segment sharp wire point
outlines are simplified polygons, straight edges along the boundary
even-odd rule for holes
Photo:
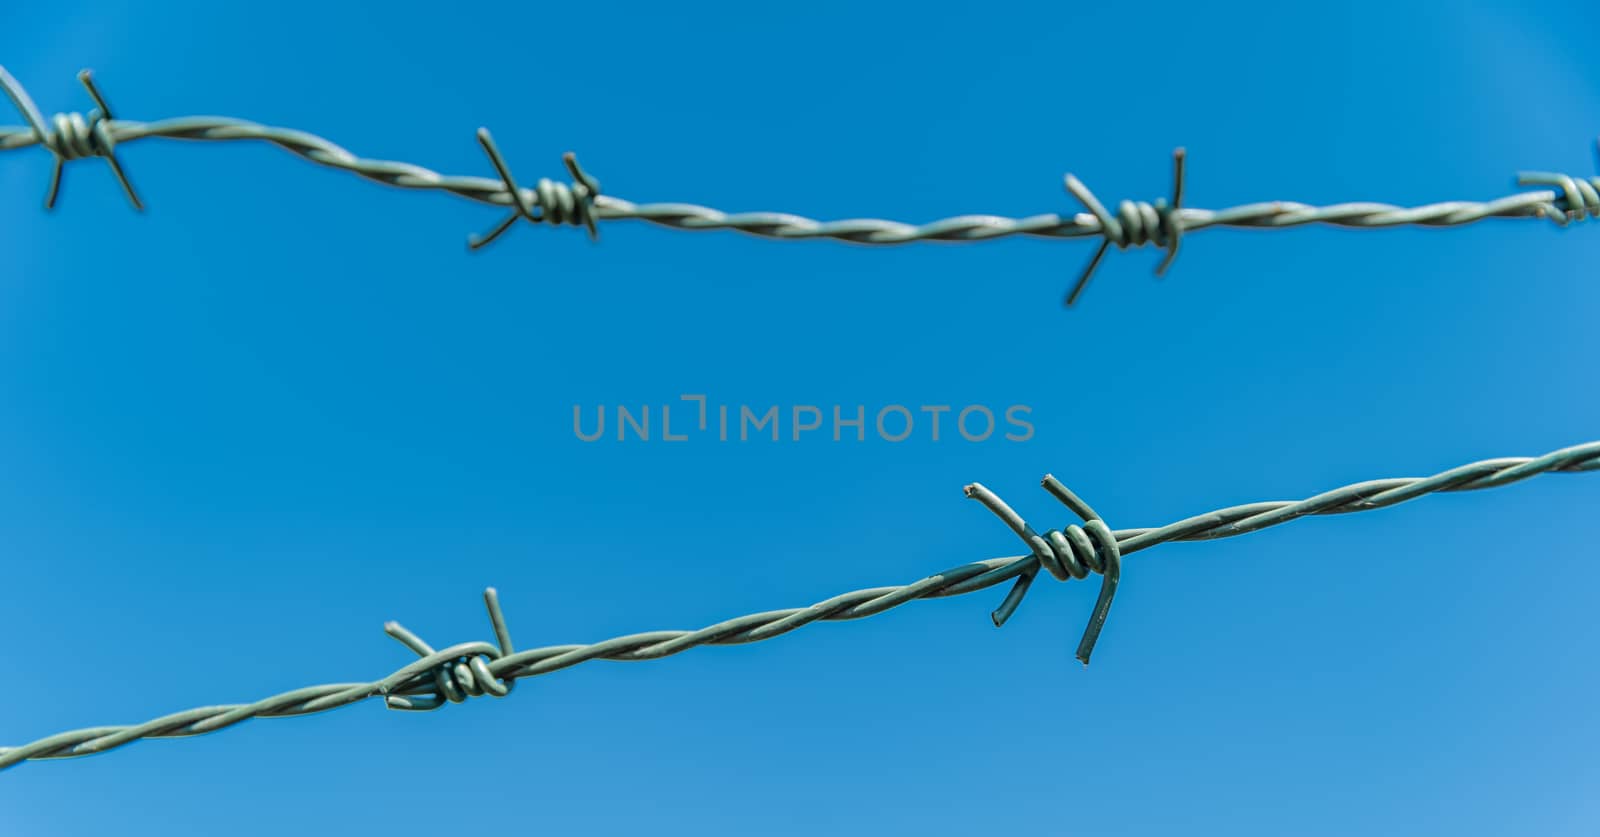
[[[53,210],[57,200],[64,172],[64,162],[58,158],[53,165],[44,205],[46,210]]]
[[[1087,287],[1097,268],[1111,244],[1109,239],[1101,242],[1096,252],[1081,273],[1077,281],[1068,294],[1065,300],[1065,306],[1070,308],[1075,305],[1081,295]]]
[[[576,196],[576,204],[575,208],[588,232],[591,241],[598,241],[598,231],[593,211],[593,201],[600,193],[600,183],[582,169],[574,152],[568,151],[563,154],[563,160],[575,184],[582,187],[583,193]]]
[[[1171,204],[1165,207],[1161,217],[1167,228],[1165,232],[1168,242],[1166,254],[1156,268],[1155,272],[1157,277],[1163,277],[1178,255],[1183,230],[1182,225],[1182,201],[1184,188],[1186,151],[1182,146],[1174,150],[1174,171]]]

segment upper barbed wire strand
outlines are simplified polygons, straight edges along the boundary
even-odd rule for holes
[[[956,567],[907,585],[850,591],[811,606],[746,615],[692,631],[668,630],[627,635],[596,643],[549,646],[514,652],[493,588],[484,594],[499,645],[472,641],[427,654],[378,681],[314,686],[283,693],[249,704],[200,707],[129,726],[105,726],[64,732],[16,748],[0,748],[0,770],[31,760],[62,759],[101,753],[143,738],[181,738],[212,732],[254,717],[289,717],[325,711],[379,696],[394,708],[431,708],[470,693],[504,694],[513,680],[548,674],[591,660],[636,661],[660,659],[700,646],[741,644],[771,639],[817,621],[844,621],[876,615],[914,600],[959,595],[982,590],[1040,570],[1038,554],[982,560]],[[1155,528],[1122,529],[1112,532],[1122,557],[1170,541],[1210,540],[1247,534],[1302,517],[1341,514],[1385,508],[1432,493],[1470,491],[1503,486],[1545,473],[1574,473],[1600,470],[1600,440],[1530,458],[1512,457],[1478,461],[1423,478],[1389,478],[1351,484],[1298,501],[1268,501],[1228,507]],[[420,653],[432,647],[392,624],[385,629]],[[395,698],[424,697],[417,702]]]
[[[1122,201],[1114,215],[1074,176],[1066,175],[1066,190],[1090,211],[1069,215],[1043,214],[1017,218],[991,215],[961,215],[919,225],[872,218],[822,221],[791,214],[764,211],[729,213],[690,203],[635,203],[604,194],[569,161],[576,182],[572,185],[542,181],[543,188],[517,188],[514,196],[506,178],[445,175],[411,163],[362,158],[324,138],[301,131],[219,116],[194,116],[147,122],[114,119],[84,70],[79,76],[102,109],[87,119],[75,113],[45,120],[20,84],[0,66],[0,85],[31,124],[26,127],[0,126],[0,152],[42,144],[57,156],[51,204],[64,162],[86,156],[106,158],[137,207],[139,203],[112,152],[117,144],[153,137],[201,141],[260,141],[274,144],[309,161],[394,187],[440,191],[514,211],[494,235],[520,217],[531,221],[580,219],[594,236],[594,221],[633,219],[683,230],[729,230],[772,239],[830,239],[866,245],[895,245],[921,241],[970,242],[1018,236],[1048,238],[1102,237],[1103,244],[1068,295],[1068,304],[1075,302],[1108,247],[1158,245],[1168,251],[1157,272],[1170,265],[1182,234],[1212,227],[1272,229],[1318,224],[1352,228],[1407,226],[1445,227],[1470,224],[1490,218],[1546,218],[1558,224],[1600,216],[1600,179],[1537,172],[1520,176],[1519,185],[1542,185],[1554,188],[1522,192],[1489,201],[1450,201],[1410,207],[1374,202],[1355,202],[1318,206],[1288,201],[1259,202],[1220,210],[1181,208],[1182,149],[1175,154],[1177,171],[1172,202]],[[577,194],[582,200],[545,219],[529,212],[553,198],[570,205]],[[64,134],[50,130],[51,123],[64,127]],[[474,248],[488,242],[474,236]]]
[[[880,219],[817,220],[793,214],[764,211],[730,213],[690,203],[638,203],[603,194],[595,198],[596,220],[636,219],[680,229],[701,230],[728,229],[760,237],[787,239],[830,238],[854,243],[888,245],[927,241],[977,241],[1016,236],[1075,238],[1104,236],[1104,227],[1092,212],[1014,217],[980,214],[956,216],[919,225]],[[1489,201],[1447,201],[1411,207],[1375,202],[1351,202],[1321,206],[1288,201],[1255,202],[1220,210],[1183,208],[1174,212],[1186,233],[1212,227],[1279,228],[1318,224],[1360,228],[1399,226],[1456,226],[1493,218],[1564,218],[1599,209],[1569,208],[1566,195],[1548,189],[1517,193]],[[225,117],[192,116],[149,123],[107,119],[106,129],[118,144],[153,137],[200,141],[259,141],[271,143],[316,164],[349,172],[372,181],[399,188],[440,191],[501,208],[515,207],[503,181],[486,177],[445,175],[411,163],[362,158],[327,140],[305,132]],[[0,151],[16,150],[40,144],[28,127],[0,126]],[[527,187],[521,190],[530,201],[536,200],[536,191]]]

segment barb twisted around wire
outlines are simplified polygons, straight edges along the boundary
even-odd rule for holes
[[[109,105],[93,81],[91,72],[86,69],[79,72],[78,78],[98,107],[86,117],[80,113],[56,114],[48,123],[26,91],[4,67],[0,65],[0,86],[28,122],[27,131],[33,141],[45,147],[55,158],[45,203],[46,210],[53,209],[58,196],[65,162],[95,156],[104,158],[136,211],[143,211],[143,205],[115,154],[117,135],[112,129],[114,118]],[[15,135],[15,129],[0,129],[0,141],[9,130]]]
[[[492,662],[513,653],[513,648],[495,587],[485,589],[484,599],[499,646],[488,650],[478,649],[445,659],[431,668],[434,690],[430,693],[417,696],[407,693],[391,694],[388,689],[379,689],[389,709],[424,711],[440,708],[446,700],[455,703],[464,702],[467,697],[487,694],[502,698],[512,691],[514,681],[500,679],[491,672],[486,661]],[[396,622],[388,622],[384,631],[430,662],[442,655],[422,639]]]
[[[1174,180],[1171,203],[1159,199],[1155,204],[1123,200],[1116,216],[1112,216],[1088,188],[1071,173],[1064,176],[1065,189],[1082,203],[1099,222],[1104,240],[1065,299],[1065,306],[1073,306],[1083,292],[1110,246],[1114,244],[1120,249],[1154,243],[1167,249],[1167,254],[1155,270],[1157,277],[1163,275],[1177,256],[1185,221],[1180,213],[1184,179],[1185,149],[1179,148],[1174,151]]]
[[[1030,554],[982,560],[952,568],[907,585],[850,591],[810,606],[752,614],[693,630],[663,630],[623,636],[591,644],[558,645],[514,652],[493,588],[484,594],[499,645],[472,641],[437,651],[392,622],[387,631],[422,656],[379,681],[306,687],[248,704],[200,707],[131,726],[104,726],[59,733],[16,748],[0,748],[0,770],[31,760],[64,759],[104,752],[143,738],[179,738],[204,734],[253,718],[289,717],[325,711],[381,695],[395,709],[429,709],[476,694],[504,695],[516,679],[545,675],[591,660],[637,661],[662,659],[702,645],[731,645],[768,640],[817,621],[844,621],[874,616],[914,600],[966,594],[1018,579],[1005,603],[991,616],[998,626],[1008,617],[1041,566],[1058,578],[1103,573],[1106,579],[1078,657],[1086,661],[1108,611],[1122,557],[1162,543],[1234,537],[1308,516],[1341,514],[1385,508],[1432,493],[1470,491],[1503,486],[1545,473],[1600,471],[1600,440],[1529,458],[1498,458],[1471,463],[1425,478],[1387,478],[1352,484],[1301,500],[1259,502],[1219,509],[1156,528],[1108,530],[1088,506],[1048,476],[1044,487],[1086,521],[1083,526],[1039,536],[997,498],[975,485],[967,488],[1029,543]]]
[[[962,215],[918,225],[879,219],[818,220],[777,212],[728,213],[690,203],[638,203],[600,194],[599,183],[580,169],[571,153],[564,158],[572,184],[541,180],[533,190],[517,185],[485,129],[478,136],[496,170],[497,178],[445,175],[410,163],[362,158],[324,138],[300,131],[220,116],[190,116],[149,123],[115,119],[85,70],[80,76],[99,108],[87,117],[71,113],[46,122],[21,85],[0,66],[0,85],[29,122],[26,127],[0,126],[0,152],[41,145],[56,157],[47,206],[54,206],[62,166],[68,161],[96,155],[105,158],[136,208],[142,206],[113,152],[116,145],[151,137],[198,141],[258,141],[271,143],[315,164],[346,171],[376,182],[407,189],[436,190],[511,211],[490,233],[468,238],[474,250],[497,238],[519,218],[536,223],[583,225],[594,239],[599,221],[633,219],[682,230],[730,230],[773,239],[831,239],[864,245],[895,245],[921,241],[968,242],[1019,236],[1046,238],[1100,237],[1101,245],[1067,296],[1069,306],[1078,300],[1107,250],[1154,244],[1168,251],[1157,270],[1159,276],[1173,263],[1183,235],[1210,227],[1273,229],[1318,224],[1360,229],[1412,225],[1439,227],[1472,224],[1488,218],[1546,218],[1560,224],[1600,217],[1600,179],[1538,172],[1521,175],[1518,185],[1552,187],[1522,192],[1484,202],[1446,201],[1411,208],[1367,201],[1318,206],[1286,201],[1259,202],[1218,210],[1183,208],[1184,153],[1175,153],[1173,198],[1152,203],[1123,200],[1113,215],[1076,176],[1066,175],[1065,188],[1089,211],[1070,215],[1044,214],[1013,218],[982,214]]]
[[[593,202],[600,193],[600,183],[581,169],[573,152],[565,153],[563,160],[574,180],[572,186],[541,178],[534,192],[534,199],[530,200],[518,186],[487,128],[480,128],[476,136],[499,175],[507,192],[514,200],[514,212],[484,236],[469,236],[469,248],[479,249],[500,236],[520,218],[533,223],[547,222],[553,225],[569,224],[586,226],[591,240],[597,240],[598,232],[594,218]]]
[[[1037,566],[1020,574],[1007,597],[990,617],[996,626],[1002,626],[1017,609],[1041,565],[1057,580],[1083,579],[1092,571],[1103,575],[1101,591],[1076,653],[1077,660],[1087,665],[1109,612],[1120,579],[1121,551],[1116,536],[1090,506],[1048,473],[1042,480],[1043,487],[1084,521],[1084,526],[1070,525],[1064,531],[1051,529],[1041,537],[1008,505],[981,484],[973,483],[965,488],[967,496],[978,500],[1012,529],[1030,549]]]

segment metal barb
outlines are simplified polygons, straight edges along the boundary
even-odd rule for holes
[[[1158,277],[1163,276],[1177,256],[1183,231],[1181,208],[1184,183],[1186,150],[1181,147],[1174,150],[1174,177],[1171,200],[1159,199],[1153,203],[1122,201],[1116,215],[1111,214],[1087,186],[1070,173],[1063,178],[1066,191],[1084,205],[1099,223],[1102,242],[1065,298],[1065,307],[1073,306],[1086,288],[1109,248],[1114,244],[1120,249],[1153,243],[1166,248],[1166,255],[1154,271]]]
[[[468,244],[470,249],[478,249],[492,242],[506,231],[520,217],[536,222],[537,218],[533,213],[533,208],[522,193],[486,127],[480,127],[476,135],[479,142],[504,184],[514,207],[514,212],[485,235],[469,235]]]
[[[486,234],[469,236],[468,247],[474,250],[482,248],[502,235],[520,218],[532,223],[546,222],[555,225],[569,223],[586,227],[591,241],[599,239],[594,215],[593,201],[600,193],[600,183],[580,167],[573,151],[563,154],[563,161],[574,181],[570,186],[543,178],[538,183],[531,200],[518,185],[487,128],[479,127],[477,138],[498,174],[512,203],[513,212]]]
[[[581,220],[587,228],[591,241],[598,241],[598,232],[593,213],[593,199],[600,194],[600,183],[581,168],[573,151],[563,153],[563,161],[576,185],[574,192],[580,187],[587,193],[580,196],[579,206],[583,207],[581,214]]]
[[[85,88],[97,105],[97,110],[92,112],[89,121],[96,139],[100,154],[106,161],[130,202],[136,211],[143,211],[144,206],[114,152],[115,142],[111,134],[106,130],[108,122],[114,119],[111,108],[93,80],[91,71],[83,68],[76,77]],[[58,157],[57,168],[61,165]]]
[[[1582,178],[1553,172],[1520,172],[1517,177],[1518,185],[1540,185],[1554,187],[1554,198],[1540,204],[1536,211],[1541,217],[1545,217],[1563,228],[1571,222],[1594,218],[1600,219],[1600,177]]]
[[[135,211],[143,211],[143,204],[115,153],[115,137],[109,126],[115,119],[107,101],[94,82],[90,69],[81,70],[76,76],[97,106],[87,117],[79,113],[59,114],[47,121],[22,85],[0,65],[0,86],[27,121],[35,141],[53,155],[54,160],[44,206],[48,210],[53,210],[59,195],[65,165],[68,161],[93,156],[104,158]]]
[[[1535,216],[1549,219],[1558,226],[1564,227],[1573,221],[1580,221],[1590,218],[1600,219],[1600,176],[1585,178],[1550,172],[1519,172],[1515,180],[1519,186],[1538,185],[1553,187],[1549,199],[1538,202],[1533,211]],[[1600,167],[1600,138],[1595,145],[1597,167]]]
[[[1092,571],[1103,575],[1099,597],[1074,655],[1086,666],[1106,620],[1120,579],[1121,552],[1115,535],[1089,506],[1052,476],[1045,475],[1042,486],[1082,519],[1084,526],[1070,525],[1064,530],[1051,530],[1041,536],[998,496],[977,482],[965,487],[966,496],[977,500],[998,517],[1029,547],[1034,562],[1023,570],[1001,604],[990,616],[997,628],[1005,623],[1018,608],[1041,566],[1059,580],[1085,577]]]
[[[1168,241],[1166,255],[1155,270],[1157,277],[1162,277],[1178,255],[1182,231],[1181,203],[1184,187],[1186,148],[1180,147],[1174,150],[1174,178],[1171,205],[1161,216],[1163,221],[1169,228],[1166,234]],[[1158,201],[1157,207],[1162,207]]]
[[[515,653],[495,588],[489,586],[484,593],[484,600],[497,641],[495,648],[482,647],[469,654],[449,656],[429,668],[433,688],[420,694],[397,694],[393,693],[417,685],[415,679],[379,690],[388,708],[407,711],[431,711],[442,707],[446,701],[460,703],[468,697],[486,694],[500,698],[510,693],[514,685],[514,678],[496,676],[487,664]],[[385,624],[385,632],[425,659],[439,653],[423,639],[397,622],[392,621]]]

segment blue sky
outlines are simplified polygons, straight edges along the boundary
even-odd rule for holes
[[[412,659],[381,627],[396,618],[437,646],[492,637],[478,595],[498,586],[518,646],[587,642],[645,629],[689,628],[1018,552],[1016,539],[960,490],[981,480],[1042,527],[1068,521],[1035,480],[1053,471],[1117,527],[1152,526],[1232,503],[1297,498],[1360,479],[1423,475],[1485,457],[1537,454],[1600,437],[1593,227],[1499,220],[1461,229],[1196,232],[1164,281],[1150,278],[1158,251],[1112,252],[1079,308],[1059,304],[1094,243],[1032,240],[877,248],[608,223],[594,245],[579,230],[520,226],[480,253],[463,244],[501,213],[448,196],[384,188],[259,145],[146,140],[120,152],[150,211],[135,215],[99,161],[72,164],[56,212],[41,211],[50,158],[39,149],[0,154],[0,543],[0,661],[15,679],[0,707],[0,745],[322,683],[377,679]],[[1071,659],[1097,585],[1042,580],[1004,630],[988,624],[998,589],[647,664],[590,663],[428,715],[387,712],[377,702],[0,773],[0,833],[34,835],[418,833],[440,828],[564,834],[853,833],[1592,834],[1599,819],[1594,604],[1600,475],[1569,475],[1131,556],[1092,668]],[[618,197],[842,218],[1076,212],[1060,178],[1071,170],[1108,202],[1165,195],[1173,147],[1189,149],[1188,205],[1212,208],[1262,200],[1426,202],[1505,195],[1517,169],[1594,173],[1600,83],[1589,69],[1598,14],[1587,4],[1281,4],[793,5],[521,4],[253,7],[233,3],[20,4],[0,14],[0,59],[48,113],[90,108],[72,74],[89,66],[121,117],[221,114],[312,131],[364,155],[491,177],[472,132],[488,125],[523,183],[557,175],[569,149]],[[696,392],[718,405],[1029,406],[1029,440],[846,440],[581,442],[571,410],[673,403]]]

